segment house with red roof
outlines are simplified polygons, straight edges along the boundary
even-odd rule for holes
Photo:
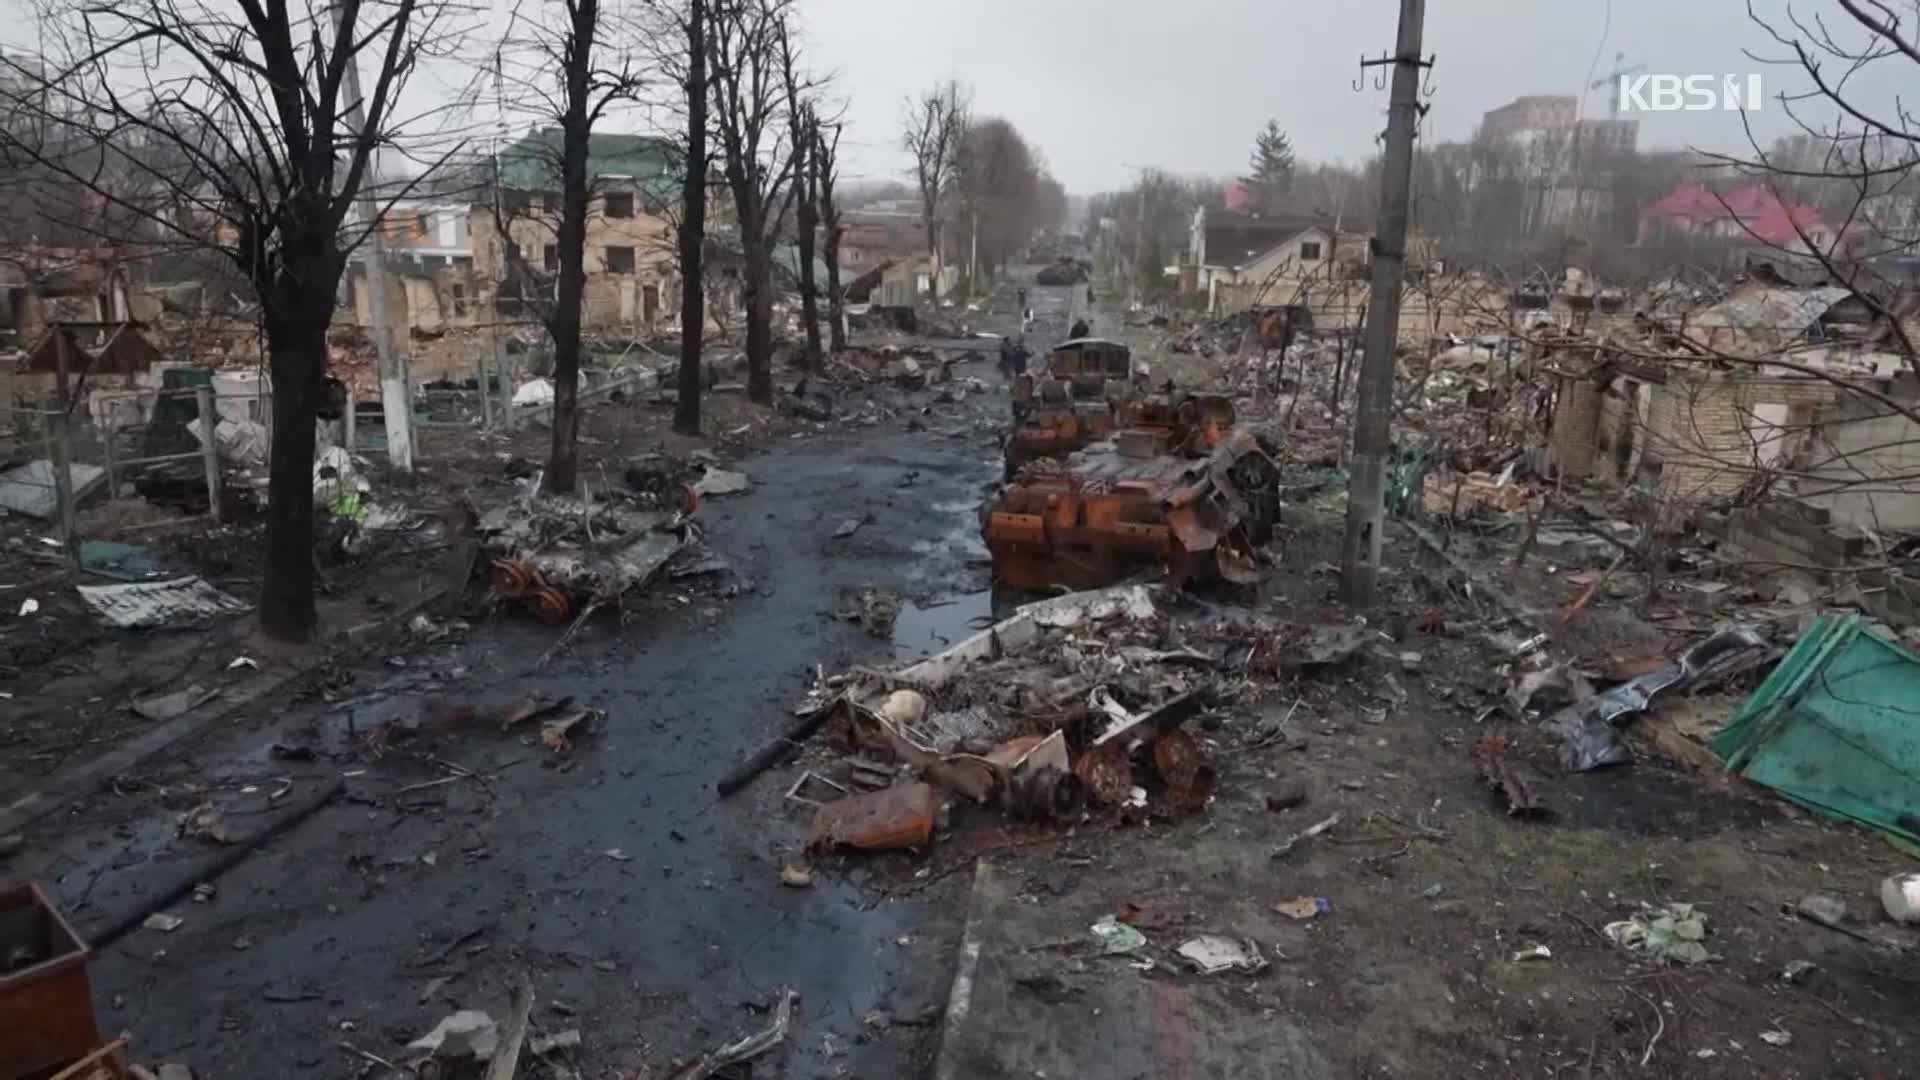
[[[1831,252],[1840,231],[1827,223],[1816,207],[1787,203],[1767,185],[1753,182],[1722,193],[1698,183],[1685,183],[1641,211],[1637,242],[1644,244],[1660,236],[1687,235],[1720,238],[1736,244],[1772,247],[1791,252],[1807,253],[1809,245],[1823,252]]]

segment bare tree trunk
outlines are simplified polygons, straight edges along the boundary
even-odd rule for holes
[[[327,362],[326,334],[331,310],[300,312],[301,297],[287,297],[288,309],[298,314],[267,318],[265,327],[272,384],[273,435],[270,449],[268,525],[266,564],[260,607],[261,628],[271,637],[287,641],[308,641],[316,622],[314,555],[313,459],[320,380]]]
[[[575,51],[566,69],[566,108],[562,117],[561,218],[556,238],[559,267],[555,306],[547,327],[554,343],[554,405],[551,449],[543,484],[550,493],[570,493],[575,490],[577,474],[578,394],[581,347],[585,225],[589,183],[587,173],[591,128],[588,102],[592,60],[590,51],[597,32],[598,0],[579,0],[573,11],[572,45]]]
[[[847,348],[845,333],[843,308],[844,302],[840,276],[839,252],[840,240],[837,224],[837,212],[832,212],[828,218],[824,242],[824,260],[826,265],[830,347],[833,352],[840,352]]]
[[[929,292],[931,302],[937,307],[939,299],[939,273],[941,262],[939,251],[939,227],[933,216],[935,208],[930,199],[927,205],[928,221],[926,225],[927,244],[930,255]]]
[[[817,373],[821,368],[821,339],[814,262],[817,209],[813,194],[804,121],[795,121],[795,148],[796,219],[802,318],[805,335],[805,370]]]
[[[748,396],[751,401],[770,406],[773,398],[771,367],[772,342],[769,240],[757,226],[745,243],[742,299],[746,315],[746,349],[748,368]]]
[[[678,240],[682,285],[681,320],[682,342],[678,373],[674,431],[695,437],[701,433],[701,395],[703,386],[702,353],[704,329],[703,246],[706,211],[706,149],[707,127],[706,36],[704,0],[692,0],[688,24],[687,143],[686,173],[683,183],[683,216]]]

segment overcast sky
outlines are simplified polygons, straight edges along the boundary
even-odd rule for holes
[[[801,0],[809,54],[820,67],[837,71],[858,156],[851,169],[878,179],[901,176],[906,162],[896,147],[903,97],[949,74],[974,87],[976,110],[1008,117],[1040,148],[1068,190],[1082,194],[1127,186],[1133,166],[1158,166],[1182,173],[1228,176],[1244,172],[1253,134],[1269,116],[1280,120],[1302,159],[1364,160],[1385,123],[1386,91],[1351,89],[1359,58],[1392,47],[1398,0],[1291,2],[1275,0],[1020,0]],[[1465,139],[1488,110],[1524,94],[1577,94],[1612,68],[1617,51],[1650,72],[1709,75],[1762,73],[1768,95],[1806,85],[1788,69],[1757,64],[1742,49],[1779,57],[1783,51],[1749,17],[1743,0],[1428,0],[1424,51],[1437,54],[1423,139]],[[1641,116],[1641,148],[1743,148],[1746,142],[1737,113],[1657,113]],[[1920,88],[1914,65],[1901,61],[1861,84],[1866,98],[1891,103],[1898,72],[1908,93]],[[1764,138],[1792,130],[1791,121],[1771,101],[1752,120]],[[1790,0],[1802,16],[1841,14],[1835,0]],[[1754,0],[1784,31],[1788,0]],[[1598,90],[1586,96],[1586,115],[1606,116],[1610,95]]]

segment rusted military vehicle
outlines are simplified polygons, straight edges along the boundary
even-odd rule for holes
[[[1231,402],[1222,397],[1152,397],[1116,406],[1122,425],[1111,438],[1091,443],[1060,461],[1042,458],[1026,463],[983,512],[983,535],[992,557],[996,584],[1007,589],[1094,588],[1108,585],[1142,569],[1161,566],[1174,584],[1222,579],[1245,584],[1256,579],[1252,550],[1269,539],[1279,516],[1278,470],[1266,447],[1250,432],[1235,429]]]

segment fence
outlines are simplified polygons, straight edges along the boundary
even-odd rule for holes
[[[92,394],[85,414],[62,408],[0,405],[0,419],[10,428],[15,449],[32,460],[0,476],[0,506],[9,512],[52,522],[63,546],[73,554],[81,538],[77,519],[82,506],[100,492],[107,504],[126,499],[129,493],[199,511],[168,517],[168,523],[223,519],[222,430],[236,432],[263,455],[271,432],[266,423],[252,418],[262,410],[263,393],[219,394],[209,385]],[[231,453],[237,441],[230,437],[226,447]],[[222,404],[229,406],[223,423]]]

